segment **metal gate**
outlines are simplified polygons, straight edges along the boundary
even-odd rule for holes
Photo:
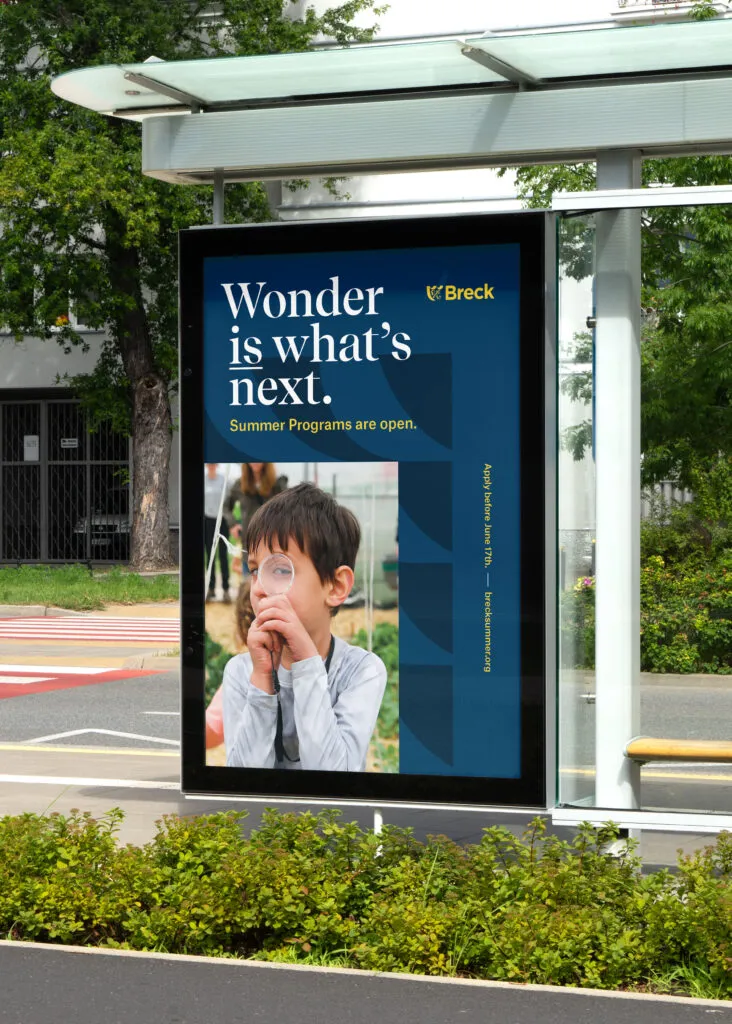
[[[67,399],[30,400],[13,399],[0,401],[0,562],[128,562],[130,545],[129,439],[103,425],[91,434],[78,401]]]

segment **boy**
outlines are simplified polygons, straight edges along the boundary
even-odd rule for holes
[[[261,507],[249,522],[245,543],[251,580],[250,602],[256,615],[247,635],[248,653],[233,657],[226,666],[223,683],[223,717],[228,766],[340,771],[364,771],[370,738],[374,729],[386,683],[386,668],[379,657],[331,635],[331,619],[351,591],[361,531],[354,515],[315,485],[304,483],[283,492]],[[258,578],[258,569],[269,555],[279,552],[286,554],[294,566],[294,580],[287,594],[267,597]],[[280,687],[276,693],[273,667]]]

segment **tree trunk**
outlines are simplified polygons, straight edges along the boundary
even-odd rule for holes
[[[130,568],[140,571],[174,568],[170,540],[168,489],[172,434],[172,421],[167,383],[156,367],[140,280],[139,251],[119,241],[125,237],[124,226],[117,215],[111,212],[106,227],[107,250],[116,289],[134,301],[123,305],[114,327],[125,374],[130,382],[132,397],[132,511]]]
[[[172,426],[169,400],[165,383],[159,376],[152,373],[133,382],[132,445],[132,489],[133,501],[131,557],[130,567],[137,570],[153,570],[172,568],[169,522],[168,483],[172,438]]]

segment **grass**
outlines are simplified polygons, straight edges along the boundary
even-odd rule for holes
[[[75,610],[98,610],[110,603],[129,604],[177,600],[179,595],[178,577],[163,575],[149,578],[115,567],[104,573],[97,571],[93,573],[84,565],[68,565],[56,567],[23,565],[19,567],[0,568],[0,605],[43,605]]]
[[[662,974],[655,974],[649,980],[646,990],[658,994],[677,995],[689,995],[695,998],[716,999],[728,999],[727,990],[723,981],[715,977],[704,965],[697,962],[687,962],[680,965]]]
[[[307,953],[304,957],[300,951],[309,949],[309,943],[293,943],[287,950],[279,949],[271,951],[263,951],[255,953],[246,958],[253,961],[262,961],[283,964],[294,964],[310,966],[338,968],[353,968],[358,966],[349,956],[347,950],[330,951],[318,953]]]

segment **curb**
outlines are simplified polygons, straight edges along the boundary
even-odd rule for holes
[[[37,605],[0,605],[0,618],[52,617],[64,617],[68,616],[75,617],[84,616],[84,612],[68,609],[64,609],[53,606]]]

